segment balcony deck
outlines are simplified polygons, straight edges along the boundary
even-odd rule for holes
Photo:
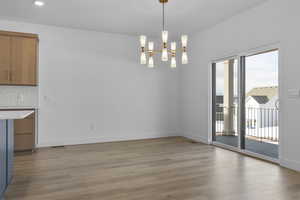
[[[247,137],[245,142],[246,150],[256,153],[271,157],[271,158],[278,159],[279,157],[279,149],[278,144],[276,144],[269,142],[261,141],[258,139]],[[216,141],[221,143],[235,147],[238,147],[238,137],[236,136],[225,136],[219,135],[217,136],[216,137]]]

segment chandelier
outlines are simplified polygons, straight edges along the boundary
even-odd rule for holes
[[[167,0],[159,0],[160,3],[162,3],[162,45],[161,49],[157,50],[154,49],[154,42],[149,40],[148,45],[148,49],[146,49],[147,36],[143,35],[140,36],[141,54],[140,60],[141,64],[146,65],[147,63],[147,55],[148,57],[148,67],[150,68],[154,68],[154,60],[153,58],[156,53],[161,53],[161,60],[165,62],[169,60],[169,55],[171,58],[171,68],[176,68],[176,42],[171,42],[170,48],[168,48],[168,32],[165,28],[165,4],[169,1]],[[181,38],[182,47],[181,49],[182,55],[182,59],[181,57],[182,64],[188,64],[187,48],[187,44],[188,36],[186,35],[182,35]]]

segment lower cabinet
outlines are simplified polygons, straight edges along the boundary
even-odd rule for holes
[[[11,182],[13,174],[13,167],[14,147],[13,120],[0,120],[0,200],[4,199],[4,193],[8,185]]]
[[[24,119],[18,119],[14,121],[14,142],[15,140],[14,146],[14,150],[17,151],[23,151],[34,150],[35,146],[35,112]]]

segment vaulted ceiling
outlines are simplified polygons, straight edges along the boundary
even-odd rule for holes
[[[1,0],[0,5],[0,19],[9,19],[28,22],[51,25],[84,29],[93,30],[104,32],[117,33],[133,35],[139,35],[143,33],[154,36],[159,35],[161,30],[162,16],[161,17],[162,7],[158,0],[44,0],[45,6],[39,8],[33,5],[33,0]],[[196,32],[220,22],[230,17],[259,4],[267,0],[170,0],[166,7],[166,26],[171,34],[178,34]]]

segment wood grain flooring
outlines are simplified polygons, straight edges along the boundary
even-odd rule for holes
[[[241,155],[237,153],[198,143],[194,143],[184,138],[178,137],[123,142],[70,146],[63,148],[51,148],[41,149],[33,154],[20,154],[15,157],[15,177],[6,194],[6,200],[142,200],[300,200],[300,173],[286,169],[270,163]]]

